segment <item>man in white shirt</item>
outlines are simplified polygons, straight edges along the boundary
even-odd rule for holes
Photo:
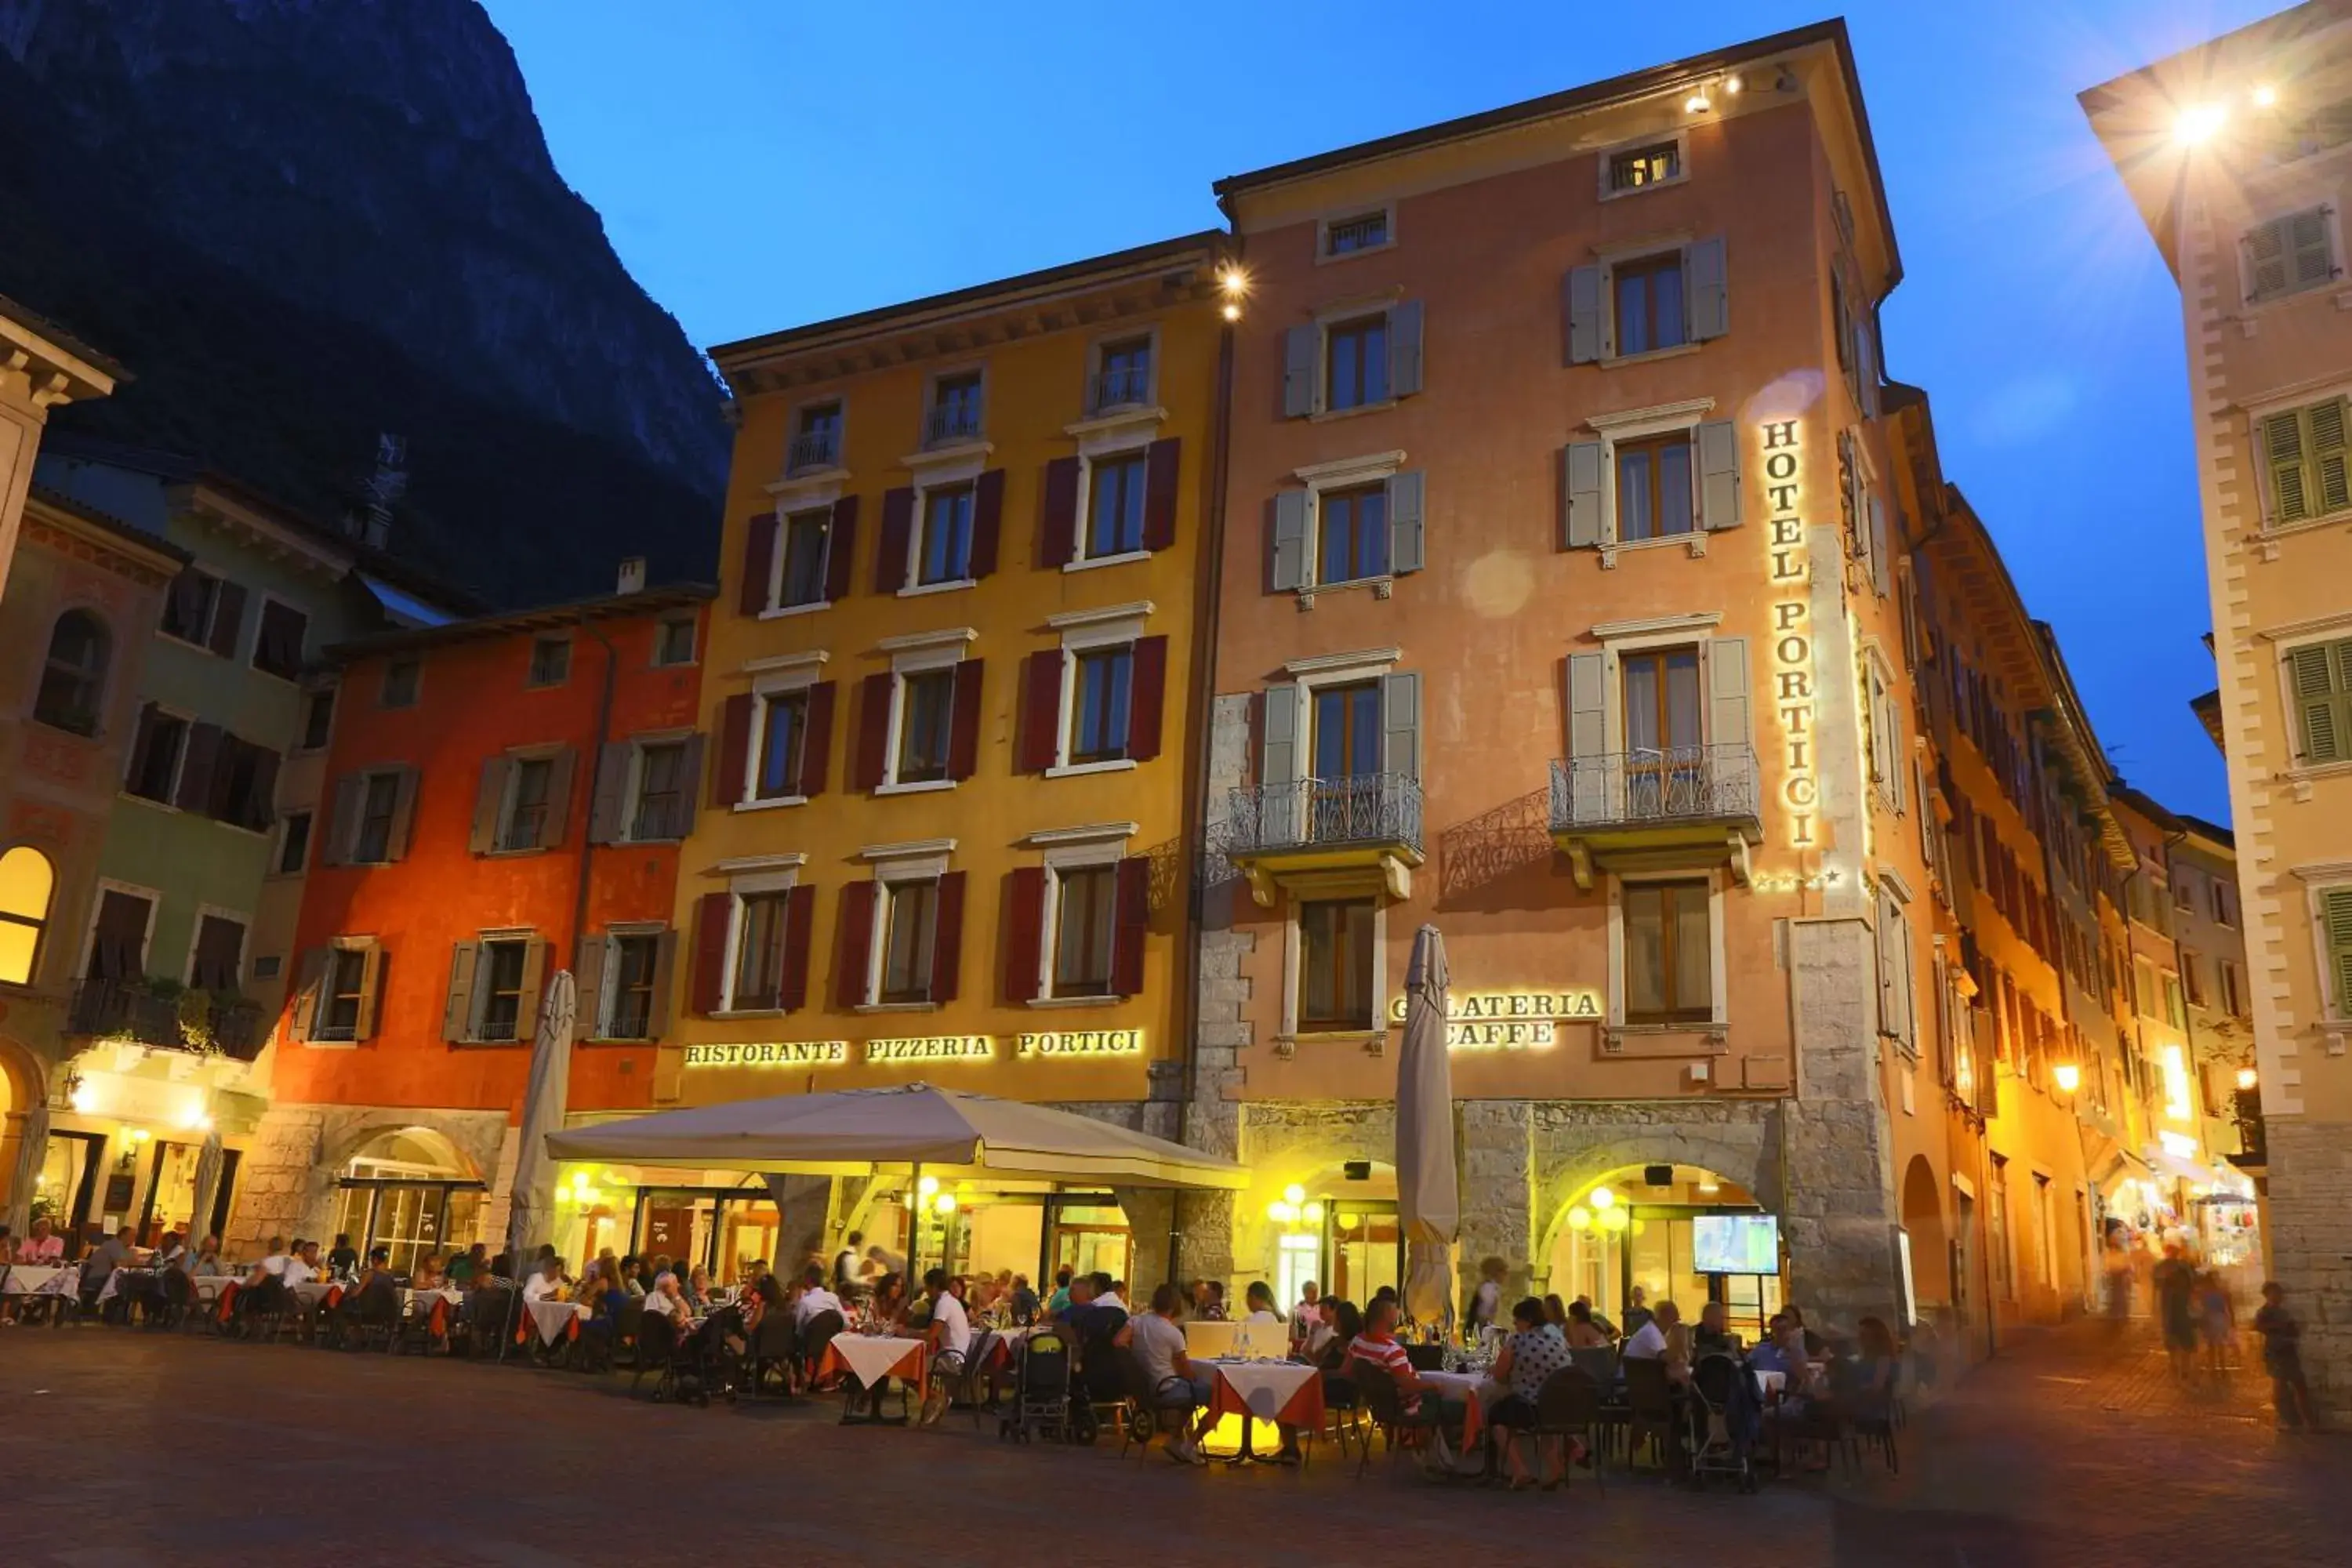
[[[810,1320],[821,1312],[829,1311],[843,1313],[842,1302],[835,1291],[827,1287],[824,1271],[818,1266],[812,1264],[803,1272],[803,1288],[793,1305],[793,1324],[796,1330],[804,1327]]]
[[[1097,1306],[1114,1309],[1133,1315],[1132,1310],[1119,1294],[1117,1282],[1107,1273],[1097,1272],[1096,1276],[1097,1293],[1093,1302]]]
[[[674,1272],[665,1271],[656,1276],[653,1288],[643,1299],[643,1310],[646,1314],[672,1319],[675,1324],[682,1330],[689,1314],[680,1292],[677,1278]]]
[[[934,1268],[928,1271],[923,1280],[930,1306],[929,1339],[934,1364],[920,1418],[924,1425],[935,1424],[948,1408],[962,1360],[971,1350],[971,1330],[954,1279],[943,1269]],[[944,1365],[951,1357],[958,1365],[952,1370]]]
[[[264,1255],[257,1264],[247,1280],[247,1285],[258,1285],[266,1279],[280,1279],[290,1255],[282,1236],[273,1236],[269,1239]]]
[[[1679,1320],[1672,1303],[1663,1301],[1649,1319],[1625,1341],[1621,1354],[1622,1360],[1656,1360],[1664,1358],[1668,1349],[1667,1333]]]
[[[560,1290],[562,1268],[559,1259],[544,1259],[532,1272],[523,1287],[523,1299],[526,1303],[555,1298]]]
[[[305,1241],[301,1243],[296,1255],[284,1259],[278,1273],[283,1284],[289,1289],[320,1278],[321,1272],[317,1242]]]

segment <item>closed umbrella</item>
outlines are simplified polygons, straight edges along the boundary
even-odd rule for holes
[[[1435,1322],[1452,1316],[1454,1272],[1453,1252],[1460,1224],[1459,1185],[1456,1174],[1446,1024],[1448,977],[1442,935],[1433,924],[1423,924],[1416,933],[1407,976],[1407,1009],[1398,1069],[1396,1123],[1396,1166],[1400,1216],[1406,1241],[1405,1305],[1409,1313],[1421,1323]]]
[[[535,1036],[530,1076],[523,1111],[510,1197],[507,1238],[509,1252],[518,1259],[527,1259],[548,1237],[542,1234],[552,1222],[554,1207],[554,1162],[547,1149],[547,1136],[562,1127],[567,1098],[569,1069],[576,1011],[576,985],[571,971],[560,971],[546,984]]]
[[[190,1218],[188,1241],[192,1254],[210,1231],[210,1216],[216,1202],[224,1162],[222,1140],[216,1131],[210,1131],[201,1146],[194,1181],[194,1201]]]
[[[24,1113],[19,1151],[9,1190],[6,1221],[11,1236],[22,1237],[29,1232],[31,1203],[45,1163],[50,1117],[46,1104],[37,1102]]]

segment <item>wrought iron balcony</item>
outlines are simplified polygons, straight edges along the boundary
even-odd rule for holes
[[[1148,366],[1138,365],[1105,371],[1095,377],[1090,389],[1089,410],[1097,414],[1115,409],[1139,405],[1147,401],[1150,392],[1150,374]]]
[[[789,448],[786,465],[787,474],[833,468],[839,465],[840,433],[837,427],[826,427],[803,432],[794,437]]]
[[[924,440],[927,447],[979,439],[981,433],[981,414],[977,402],[959,400],[937,405],[928,412],[925,423]]]
[[[240,1061],[253,1061],[268,1041],[267,1019],[259,1005],[242,999],[224,999],[198,992],[163,994],[143,981],[91,978],[79,983],[69,1007],[67,1032],[72,1036],[130,1041],[155,1049],[221,1054]]]
[[[1614,856],[1637,853],[1655,862],[1696,849],[1731,859],[1736,875],[1745,881],[1746,846],[1760,838],[1759,777],[1753,748],[1743,742],[1711,745],[1595,754],[1554,761],[1551,773],[1549,820],[1554,840],[1570,856],[1580,884],[1589,886],[1592,865]]]
[[[1419,778],[1402,773],[1376,773],[1326,779],[1312,778],[1231,791],[1225,829],[1225,857],[1248,875],[1259,903],[1271,906],[1275,887],[1289,873],[1379,871],[1394,898],[1408,896],[1410,870],[1423,859],[1423,795]]]

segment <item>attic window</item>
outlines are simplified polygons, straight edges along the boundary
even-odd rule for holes
[[[1328,223],[1326,227],[1324,253],[1328,256],[1341,256],[1386,246],[1390,241],[1389,216],[1385,207]]]
[[[1682,174],[1681,151],[1677,142],[1668,141],[1612,153],[1609,161],[1609,187],[1612,192],[1633,190],[1677,180]]]

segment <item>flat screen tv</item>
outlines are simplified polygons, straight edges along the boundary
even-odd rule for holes
[[[1771,1275],[1780,1273],[1780,1239],[1777,1215],[1759,1214],[1702,1215],[1693,1219],[1693,1269],[1698,1274]]]

